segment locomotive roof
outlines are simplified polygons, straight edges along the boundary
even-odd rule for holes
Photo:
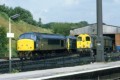
[[[76,39],[76,37],[74,36],[65,36],[67,37],[65,38]]]
[[[35,35],[40,37],[43,38],[56,39],[65,39],[65,36],[57,34],[51,34],[45,33],[33,32],[28,32],[28,33],[32,34],[36,34]],[[23,34],[28,34],[26,33],[25,33]]]
[[[113,39],[111,37],[107,36],[103,36],[103,38],[109,39]],[[97,38],[97,35],[91,35],[89,36]]]
[[[39,36],[43,38],[56,39],[65,39],[65,36],[54,34],[42,34]]]

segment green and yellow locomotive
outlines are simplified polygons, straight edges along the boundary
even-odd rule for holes
[[[36,33],[38,32],[28,32],[30,33],[25,33],[20,35],[19,40],[17,42],[17,48],[18,54],[21,60],[22,59],[35,59],[44,57],[54,55],[58,55],[65,52],[75,51],[76,49],[76,37],[71,37],[73,36],[66,37],[62,35],[54,34]]]
[[[65,46],[66,42],[66,37],[61,35],[53,34],[46,34],[34,32],[30,32],[32,33],[25,33],[21,35],[20,36],[18,41],[17,42],[17,49],[19,56],[21,59],[28,58],[39,58],[43,56],[46,56],[54,52],[58,52],[58,53],[62,51],[66,50],[66,44]]]
[[[17,42],[17,48],[18,54],[21,60],[22,59],[36,59],[40,58],[39,59],[43,57],[48,57],[57,55],[57,56],[61,54],[65,54],[67,51],[67,54],[74,53],[74,54],[76,53],[81,55],[90,56],[91,52],[95,54],[94,55],[96,54],[97,44],[97,37],[96,35],[82,34],[81,34],[76,37],[72,36],[68,36],[66,37],[62,35],[54,34],[49,34],[34,32],[29,32],[27,33],[21,34],[18,41]],[[109,37],[104,36],[104,50],[105,52],[113,50],[112,49],[112,39]]]
[[[81,52],[81,54],[90,53],[91,53],[92,50],[96,55],[97,43],[97,36],[95,35],[83,34],[81,34],[77,36],[77,50]],[[104,39],[104,51],[107,52],[112,50],[112,39],[109,37],[105,36],[103,37]]]

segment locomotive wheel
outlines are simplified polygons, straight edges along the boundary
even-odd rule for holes
[[[18,52],[18,55],[20,59],[21,61],[23,56],[22,52]]]
[[[31,52],[30,55],[30,59],[32,60],[36,60],[40,59],[41,56],[40,56],[38,52]]]
[[[22,60],[26,60],[25,53],[23,52],[19,52],[18,55],[21,61]]]

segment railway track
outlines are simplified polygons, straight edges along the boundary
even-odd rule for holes
[[[114,78],[113,80],[120,80],[120,77],[116,77],[118,78]]]
[[[61,67],[72,66],[85,64],[90,63],[91,59],[92,58],[88,57],[83,58],[77,55],[73,55],[69,56],[61,57],[48,59],[36,60],[25,60],[27,61],[13,60],[12,63],[12,70],[16,70],[22,72],[20,71],[25,71],[38,70],[45,69],[56,68]],[[9,61],[1,61],[0,64],[0,73],[7,73],[9,70]]]
[[[16,70],[19,72],[25,71],[38,70],[46,69],[55,68],[62,67],[73,66],[86,64],[92,62],[92,61],[91,57],[82,57],[77,54],[73,54],[75,55],[64,56],[55,58],[51,58],[39,60],[31,60],[21,61],[17,58],[12,59],[12,69],[13,71]],[[9,60],[5,60],[1,59],[0,62],[0,73],[7,73],[9,70]],[[109,54],[106,58],[107,61],[112,60],[110,61],[120,60],[120,58],[118,54],[114,54],[114,55],[112,54],[111,56],[111,53],[109,57]]]
[[[8,59],[0,59],[0,62],[8,61]],[[12,58],[12,61],[17,60],[21,60],[18,58]]]

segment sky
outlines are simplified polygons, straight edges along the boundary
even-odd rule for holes
[[[13,7],[13,8],[19,6],[30,11],[32,14],[35,20],[38,21],[39,17],[40,18],[42,19],[42,23],[57,22],[69,22],[76,23],[82,21],[86,21],[91,24],[94,23],[96,23],[96,0],[0,0],[0,5],[5,4],[6,6]],[[103,0],[103,22],[109,25],[111,25],[120,26],[120,0]]]

